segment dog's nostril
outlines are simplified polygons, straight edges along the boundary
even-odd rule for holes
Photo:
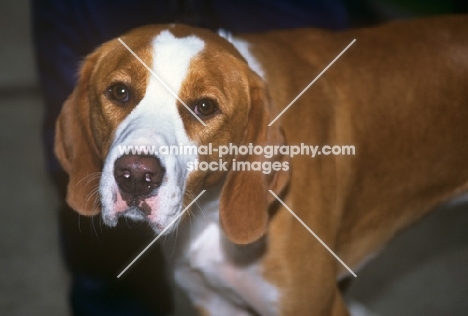
[[[115,175],[115,177],[121,177],[125,179],[129,179],[131,178],[131,174],[130,170],[124,169],[118,169],[116,168],[114,173]]]
[[[125,155],[116,160],[114,167],[114,177],[120,189],[124,192],[132,195],[133,196],[137,196],[150,194],[154,189],[160,186],[164,175],[164,169],[161,165],[159,160],[155,157],[149,156]]]
[[[123,177],[127,179],[129,179],[131,176],[131,174],[129,170],[124,170],[122,174]]]
[[[146,173],[145,176],[145,181],[151,183],[149,182],[153,182],[152,181],[151,175],[152,176],[150,173]]]

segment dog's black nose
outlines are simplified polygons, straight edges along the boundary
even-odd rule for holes
[[[136,196],[146,195],[152,192],[156,188],[160,186],[165,172],[164,168],[162,167],[158,158],[150,156],[129,155],[125,155],[116,160],[114,167],[114,177],[119,187],[124,192]]]

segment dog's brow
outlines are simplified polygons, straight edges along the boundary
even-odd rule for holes
[[[184,101],[180,99],[178,95],[149,67],[146,64],[121,38],[118,38],[118,41],[136,58],[153,76],[154,77],[166,88],[168,92],[172,94],[180,103],[184,105],[184,106],[199,122],[206,127],[207,126],[190,108]]]

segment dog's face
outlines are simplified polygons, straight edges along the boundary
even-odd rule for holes
[[[70,206],[82,214],[95,215],[101,210],[105,223],[115,225],[119,216],[148,221],[158,234],[172,222],[202,189],[224,181],[220,202],[220,219],[227,236],[234,242],[245,243],[254,241],[264,233],[268,219],[269,189],[280,191],[288,181],[286,171],[266,175],[260,171],[244,172],[230,171],[232,160],[266,160],[259,156],[226,155],[222,157],[227,170],[217,170],[188,168],[190,162],[219,162],[218,151],[202,155],[189,149],[182,153],[180,149],[212,144],[212,148],[230,144],[279,145],[285,142],[278,127],[267,127],[273,116],[265,84],[249,67],[243,58],[229,42],[209,31],[181,26],[149,26],[132,31],[121,37],[122,42],[114,40],[104,44],[87,58],[82,68],[77,86],[65,104],[57,123],[56,154],[70,177],[67,200]],[[276,156],[270,159],[280,161],[284,158]],[[132,55],[125,43],[141,60]]]

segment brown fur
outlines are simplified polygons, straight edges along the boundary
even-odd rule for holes
[[[220,202],[220,220],[227,237],[237,243],[250,243],[266,233],[267,250],[263,259],[264,276],[281,290],[280,315],[347,315],[346,309],[336,287],[336,277],[346,271],[269,193],[268,189],[275,191],[308,226],[350,266],[354,267],[370,253],[379,249],[399,230],[420,218],[437,204],[468,189],[468,90],[466,86],[468,79],[468,19],[464,17],[445,17],[419,21],[394,23],[376,28],[337,33],[306,29],[245,36],[266,74],[265,84],[250,69],[230,44],[208,31],[179,26],[172,30],[178,36],[197,35],[207,43],[204,51],[192,61],[190,73],[182,85],[180,97],[188,102],[203,96],[214,98],[220,104],[221,114],[208,119],[205,128],[178,104],[189,138],[200,144],[264,144],[355,145],[356,156],[296,156],[291,161],[291,170],[273,175],[251,172],[193,172],[186,186],[192,194],[226,179]],[[71,175],[67,202],[82,214],[95,214],[100,210],[89,197],[97,182],[82,181],[90,174],[100,171],[115,129],[131,108],[120,109],[101,96],[102,84],[109,81],[106,75],[115,71],[125,80],[130,80],[138,93],[133,106],[142,98],[148,73],[112,41],[88,58],[81,73],[80,83],[65,105],[57,125],[56,152],[64,168]],[[272,127],[265,126],[355,37],[357,41]],[[138,47],[143,60],[148,61],[147,42],[164,27],[151,26],[131,32],[124,37],[131,47]],[[259,157],[229,157],[225,159],[253,160]],[[212,161],[216,157],[204,156],[199,160]],[[106,64],[99,63],[107,53]],[[284,161],[286,157],[273,157]]]
[[[274,103],[280,108],[289,103],[353,38],[358,40],[281,118],[279,122],[285,132],[288,144],[308,143],[322,145],[351,144],[356,146],[356,156],[323,156],[313,159],[306,157],[293,157],[290,187],[284,201],[349,265],[353,268],[370,253],[379,249],[399,230],[420,218],[438,203],[463,192],[468,188],[468,128],[466,124],[468,120],[468,41],[464,32],[468,26],[467,17],[447,17],[420,21],[393,23],[383,27],[338,33],[320,31],[310,32],[300,30],[271,33],[267,35],[247,37],[253,42],[255,55],[263,62]],[[280,211],[270,224],[268,244],[274,247],[265,257],[265,276],[289,294],[283,296],[282,307],[285,315],[310,315],[307,311],[314,310],[314,315],[330,315],[332,307],[342,304],[330,286],[338,275],[345,272],[344,268],[313,239],[290,214]],[[293,76],[285,76],[291,69],[296,69]],[[293,65],[302,60],[301,67]],[[290,244],[292,240],[301,242]]]

